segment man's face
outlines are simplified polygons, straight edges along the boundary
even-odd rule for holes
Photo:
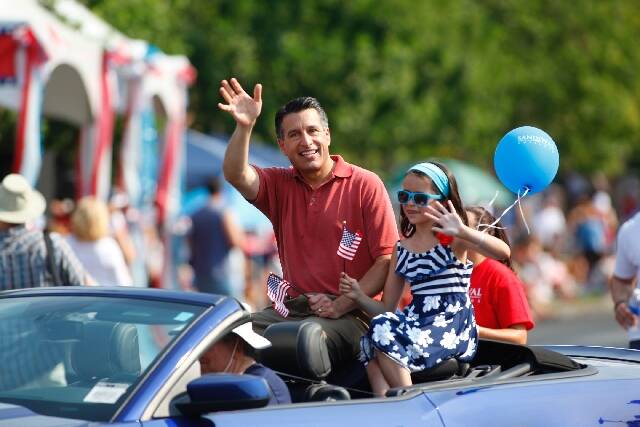
[[[330,129],[324,126],[318,113],[315,109],[308,109],[295,113],[290,113],[283,118],[282,125],[282,138],[277,140],[281,150],[289,159],[292,164],[301,174],[322,172],[327,173],[331,170],[332,164],[329,154],[330,136]]]
[[[228,365],[236,344],[235,340],[221,340],[209,347],[209,348],[199,359],[202,374],[215,373],[222,373]]]

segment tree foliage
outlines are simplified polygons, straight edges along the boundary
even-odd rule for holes
[[[524,123],[542,128],[554,138],[560,151],[561,169],[588,172],[599,170],[615,175],[640,164],[640,119],[639,86],[640,52],[635,46],[640,37],[640,3],[631,1],[605,2],[594,0],[563,2],[548,0],[426,1],[326,0],[284,1],[230,0],[86,0],[89,7],[128,36],[148,40],[170,54],[186,54],[198,70],[198,81],[191,91],[191,109],[194,115],[193,127],[206,132],[231,133],[234,123],[216,107],[220,79],[236,76],[249,92],[257,81],[263,84],[264,111],[255,131],[259,139],[274,142],[273,118],[278,107],[292,97],[304,95],[316,96],[328,112],[333,137],[332,150],[385,176],[401,163],[434,156],[454,156],[490,169],[496,144],[505,132]]]

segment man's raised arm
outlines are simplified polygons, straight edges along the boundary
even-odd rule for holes
[[[256,172],[248,163],[248,156],[250,139],[253,128],[261,111],[262,103],[261,95],[262,87],[259,83],[255,85],[253,97],[249,96],[235,78],[231,78],[230,81],[225,80],[221,81],[220,93],[227,104],[218,103],[218,107],[222,110],[230,113],[236,122],[236,128],[231,137],[226,150],[223,165],[224,178],[231,184],[248,200],[253,200],[257,197],[259,189],[259,177]]]

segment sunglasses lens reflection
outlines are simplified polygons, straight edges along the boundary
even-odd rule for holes
[[[404,204],[408,203],[409,199],[410,199],[409,194],[408,192],[404,191],[400,190],[402,191],[398,191],[397,195],[398,201],[400,204]]]
[[[429,201],[429,197],[425,194],[417,193],[419,194],[414,194],[413,198],[416,205],[422,206],[426,206],[427,205]]]

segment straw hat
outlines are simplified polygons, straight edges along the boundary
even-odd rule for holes
[[[33,189],[26,179],[20,175],[16,174],[8,174],[2,181],[0,185],[0,222],[15,224],[20,224],[25,223],[37,218],[44,213],[46,206],[46,202],[41,193]]]

